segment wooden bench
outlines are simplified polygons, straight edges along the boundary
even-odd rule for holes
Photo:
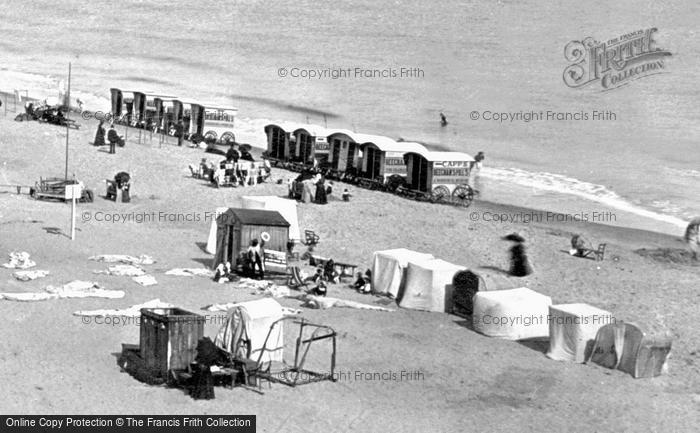
[[[348,277],[353,278],[356,271],[358,265],[340,262],[334,262],[334,267],[338,274],[340,280],[342,281],[344,277]],[[311,255],[310,262],[312,262],[317,266],[321,266],[325,267],[326,263],[332,259],[321,257],[322,256]],[[350,273],[346,272],[350,269]]]
[[[339,268],[340,268],[339,275],[339,279],[342,281],[344,277],[349,277],[352,279],[354,276],[358,265],[346,263],[339,262],[335,262],[335,266]],[[347,270],[350,270],[350,273],[347,273]]]

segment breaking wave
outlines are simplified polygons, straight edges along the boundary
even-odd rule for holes
[[[482,174],[484,178],[515,184],[540,190],[576,196],[591,201],[603,204],[610,207],[646,218],[671,224],[683,228],[687,225],[686,221],[676,216],[649,210],[630,202],[611,190],[602,185],[587,182],[574,178],[546,172],[535,172],[514,168],[505,168],[483,167]],[[666,209],[680,211],[680,208],[672,208],[668,203]]]

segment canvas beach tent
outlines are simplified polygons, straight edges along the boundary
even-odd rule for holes
[[[229,311],[226,321],[219,330],[215,339],[215,344],[219,347],[239,358],[248,358],[256,361],[260,358],[262,363],[283,361],[284,349],[283,326],[275,326],[266,343],[272,324],[284,317],[282,306],[272,298],[265,298],[257,300],[239,303]],[[264,347],[266,352],[261,353]]]
[[[590,361],[608,368],[620,370],[630,374],[635,378],[649,378],[657,376],[667,370],[667,360],[671,350],[672,340],[670,336],[648,336],[636,325],[617,320],[600,328],[597,333],[593,347]]]
[[[453,279],[457,273],[465,268],[440,259],[427,259],[429,260],[413,261],[407,263],[404,291],[400,296],[399,306],[403,308],[437,312],[452,313],[453,287]]]
[[[372,269],[372,291],[375,293],[386,294],[396,298],[403,287],[404,279],[404,271],[409,261],[419,261],[434,258],[431,254],[422,253],[402,248],[389,250],[379,251],[374,253]]]
[[[481,291],[476,293],[473,299],[473,326],[475,331],[488,336],[511,340],[518,340],[549,337],[549,327],[547,319],[552,302],[550,297],[524,287],[514,289],[490,291]]]
[[[242,196],[242,208],[247,209],[254,209],[273,210],[279,212],[287,221],[290,225],[289,230],[289,239],[298,242],[301,240],[298,218],[297,205],[296,201],[274,196]]]
[[[216,254],[217,228],[217,217],[225,212],[230,208],[226,207],[217,207],[215,213],[216,217],[212,218],[207,243],[205,249],[206,252],[213,255]]]
[[[588,359],[591,353],[597,332],[601,327],[614,321],[612,314],[607,311],[582,303],[553,305],[549,307],[549,323],[550,345],[547,357],[556,360],[583,363]]]

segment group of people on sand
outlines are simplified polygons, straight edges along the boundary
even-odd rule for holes
[[[109,145],[109,154],[116,154],[116,146],[124,147],[125,141],[117,132],[113,124],[110,124],[109,130],[106,133],[106,138]],[[105,134],[104,121],[100,121],[98,126],[93,144],[95,146],[103,146],[107,144],[105,140]]]
[[[263,240],[253,239],[246,251],[241,253],[239,260],[242,270],[242,275],[246,277],[261,280],[265,278],[265,266],[264,259],[265,253],[264,249],[265,241]],[[217,266],[213,280],[220,283],[233,281],[236,277],[235,271],[229,261],[225,263],[221,263]]]
[[[299,199],[304,203],[314,203],[324,205],[328,203],[328,197],[333,193],[333,182],[327,183],[325,177],[320,173],[308,170],[301,173],[296,179],[288,181],[288,194],[289,198]],[[343,193],[343,199],[348,202],[350,195],[346,188]]]
[[[263,160],[262,163],[256,161],[247,149],[237,149],[235,143],[228,151],[224,160],[220,161],[218,168],[213,162],[209,162],[203,157],[198,167],[190,165],[193,176],[206,179],[218,187],[223,185],[236,186],[254,186],[268,178],[271,174],[271,166],[268,160]]]

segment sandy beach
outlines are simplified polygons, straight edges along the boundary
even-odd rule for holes
[[[333,327],[339,334],[337,371],[348,373],[335,383],[325,382],[292,388],[277,384],[263,386],[264,396],[241,388],[217,388],[215,401],[195,401],[180,390],[144,385],[119,369],[116,361],[123,343],[139,344],[139,328],[134,324],[113,326],[72,316],[73,311],[103,308],[123,308],[155,298],[207,316],[205,335],[213,338],[224,315],[200,310],[205,305],[254,299],[260,296],[206,278],[163,275],[170,268],[210,266],[212,256],[203,252],[213,211],[219,206],[237,206],[242,195],[286,195],[286,185],[275,182],[293,177],[293,173],[274,168],[271,181],[254,187],[217,189],[191,177],[187,165],[204,157],[218,162],[219,156],[145,136],[139,145],[137,130],[130,130],[128,144],[114,155],[91,145],[97,122],[81,120],[82,129],[70,131],[69,171],[97,193],[94,203],[79,204],[76,240],[70,241],[70,205],[34,200],[9,188],[0,188],[0,257],[14,251],[29,251],[38,268],[51,271],[49,277],[29,282],[17,282],[9,269],[0,268],[2,292],[29,292],[79,279],[99,282],[104,288],[125,290],[124,299],[63,299],[29,303],[0,300],[4,340],[0,376],[5,391],[0,399],[0,412],[34,414],[214,414],[257,414],[258,431],[416,431],[663,431],[693,431],[700,421],[700,338],[697,333],[697,306],[700,301],[700,264],[691,262],[680,237],[589,223],[543,221],[526,224],[484,222],[483,215],[546,212],[478,201],[467,209],[422,203],[350,186],[353,197],[349,204],[338,200],[339,182],[328,205],[299,204],[300,229],[314,229],[321,237],[318,254],[369,268],[373,251],[406,246],[467,267],[484,276],[490,290],[525,286],[552,297],[554,303],[584,302],[611,311],[617,320],[632,321],[647,330],[674,336],[668,374],[652,379],[639,379],[597,366],[557,362],[544,357],[545,347],[487,338],[473,331],[467,320],[457,316],[398,309],[388,312],[336,308],[325,310],[304,309],[296,299],[281,299],[283,306],[303,309],[303,317]],[[61,176],[64,170],[65,129],[35,122],[14,122],[11,116],[0,117],[0,184],[33,185],[40,177]],[[129,278],[93,274],[107,265],[87,260],[93,254],[150,254],[157,262],[145,268],[159,281],[156,286],[140,287]],[[524,235],[535,273],[523,279],[507,276],[509,244],[499,238],[514,231]],[[131,204],[105,201],[105,181],[119,171],[128,171],[134,180]],[[602,262],[569,256],[569,239],[579,232],[595,243],[607,243],[606,259]],[[382,298],[358,294],[343,285],[331,285],[328,295],[378,305]],[[415,380],[362,380],[364,372],[419,372]],[[158,215],[151,221],[108,222],[128,213]]]

